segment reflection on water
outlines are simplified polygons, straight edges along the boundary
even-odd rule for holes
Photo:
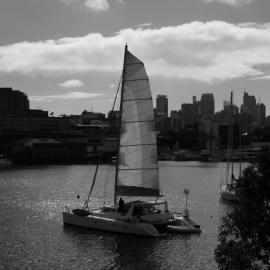
[[[189,203],[191,214],[202,227],[202,235],[166,235],[156,239],[89,230],[83,228],[63,227],[61,212],[65,209],[65,205],[76,207],[82,205],[93,177],[94,165],[19,167],[0,171],[0,258],[4,269],[116,269],[217,269],[214,257],[214,251],[217,245],[218,228],[221,216],[227,211],[227,206],[219,203],[219,184],[221,171],[225,168],[225,163],[173,162],[160,162],[160,186],[167,199],[172,210],[178,212],[182,212],[185,201],[183,191],[186,186],[190,189]],[[91,201],[92,205],[104,204],[104,196],[109,197],[106,201],[111,203],[113,182],[113,167],[105,165],[100,167],[100,171]],[[106,174],[110,168],[111,174]],[[78,194],[81,198],[77,199]]]

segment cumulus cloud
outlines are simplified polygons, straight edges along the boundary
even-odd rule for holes
[[[78,88],[84,86],[83,82],[79,80],[71,79],[72,80],[68,80],[62,83],[57,84],[61,87],[66,88],[76,88],[74,87]]]
[[[46,101],[63,100],[81,99],[97,97],[105,94],[99,93],[95,93],[77,92],[70,92],[68,93],[59,95],[55,95],[37,96],[31,96],[28,98],[32,101]]]
[[[202,0],[203,2],[208,3],[217,2],[230,5],[235,6],[246,5],[252,2],[254,0]]]
[[[261,77],[269,74],[270,70],[261,69],[262,64],[266,66],[270,64],[270,24],[233,24],[220,21],[212,21],[210,22],[192,22],[181,25],[154,29],[148,28],[124,29],[113,35],[105,37],[99,33],[92,33],[86,36],[36,42],[23,42],[0,47],[0,72],[17,72],[26,74],[40,72],[49,74],[60,73],[69,74],[91,72],[120,72],[123,62],[123,52],[125,43],[128,43],[130,51],[143,60],[150,76],[161,76],[169,78],[190,79],[211,83],[216,80],[224,80],[245,77],[252,78]]]
[[[110,6],[107,0],[60,0],[60,1],[65,3],[66,5],[74,7],[78,6],[79,7],[83,7],[87,9],[87,10],[91,10],[96,12],[100,12],[108,10]]]

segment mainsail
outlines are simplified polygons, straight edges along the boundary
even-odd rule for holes
[[[159,178],[156,139],[154,117],[152,99],[148,77],[145,70],[143,62],[130,53],[126,48],[125,53],[123,75],[122,81],[121,106],[120,110],[121,114],[119,150],[119,154],[118,158],[115,188],[115,196],[121,195],[130,196],[160,196],[159,187]]]

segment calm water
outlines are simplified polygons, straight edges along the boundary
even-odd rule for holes
[[[214,259],[214,250],[217,244],[218,227],[221,215],[225,213],[228,207],[219,201],[219,187],[220,179],[224,172],[225,163],[173,162],[160,162],[160,183],[162,192],[166,195],[171,210],[178,212],[183,210],[185,199],[182,192],[186,186],[190,189],[189,203],[191,215],[201,225],[203,232],[199,235],[167,235],[157,239],[88,230],[83,228],[63,227],[61,212],[65,209],[65,205],[74,206],[81,206],[86,195],[94,172],[94,166],[89,165],[59,166],[19,167],[0,170],[0,269],[218,269]],[[104,205],[104,196],[108,198],[105,203],[109,203],[112,196],[113,176],[114,167],[103,165],[97,181],[97,185],[91,201],[92,205]],[[81,195],[81,199],[77,199],[77,195]]]

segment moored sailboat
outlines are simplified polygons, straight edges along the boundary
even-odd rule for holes
[[[241,192],[241,188],[238,187],[237,184],[238,179],[235,177],[234,170],[234,158],[235,160],[234,151],[234,142],[233,144],[234,138],[233,129],[234,123],[233,118],[234,120],[233,113],[233,92],[231,92],[230,105],[229,125],[228,132],[228,143],[226,155],[226,171],[225,184],[223,184],[220,188],[220,194],[221,198],[223,201],[232,202],[239,202],[240,200]],[[239,155],[239,166],[240,164],[239,171],[239,177],[241,177],[241,150],[240,148]]]
[[[163,200],[159,187],[159,172],[157,154],[156,133],[155,131],[153,107],[149,81],[142,61],[129,52],[126,45],[125,50],[120,103],[120,120],[118,144],[118,152],[115,163],[116,169],[114,191],[114,206],[103,207],[99,209],[89,209],[89,199],[94,186],[98,169],[97,165],[93,181],[87,199],[82,208],[63,212],[63,223],[95,229],[156,237],[167,231],[169,225],[174,225],[180,228],[186,228],[185,232],[200,232],[199,226],[186,215],[180,217],[176,217],[173,212],[169,211],[167,201]],[[135,200],[124,203],[121,197],[118,205],[118,198],[123,196],[134,197],[142,197],[153,198],[153,201],[149,201]]]

